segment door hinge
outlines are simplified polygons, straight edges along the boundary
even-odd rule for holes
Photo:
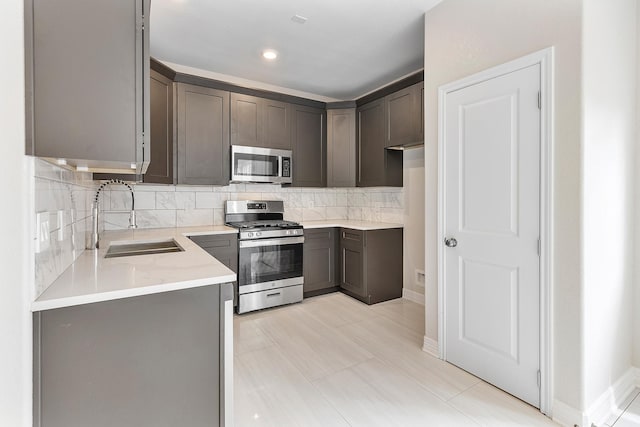
[[[542,104],[541,95],[541,91],[539,91],[538,94],[538,107],[541,111],[541,102]]]
[[[539,369],[537,372],[537,385],[539,389],[541,386],[541,373]]]

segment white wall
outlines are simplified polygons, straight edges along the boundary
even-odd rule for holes
[[[403,177],[404,189],[404,240],[404,288],[409,291],[424,295],[424,283],[420,284],[416,282],[416,270],[424,271],[425,253],[425,223],[424,219],[425,183],[424,148],[412,148],[404,151]]]
[[[634,248],[635,256],[634,285],[634,307],[640,307],[640,166],[640,149],[638,146],[640,143],[640,125],[636,125],[636,146],[635,159],[636,163],[635,174],[635,231]],[[640,123],[640,6],[637,9],[637,21],[636,58],[637,75],[636,88],[636,123]],[[633,330],[634,334],[633,345],[633,365],[640,368],[640,310],[634,308],[633,313]]]
[[[30,217],[27,204],[28,193],[27,182],[28,173],[24,153],[24,113],[23,2],[19,0],[2,1],[0,8],[0,56],[3,60],[0,69],[0,81],[4,82],[0,104],[0,158],[2,162],[0,169],[0,180],[3,184],[3,207],[0,211],[0,235],[4,244],[0,246],[0,336],[2,340],[0,350],[0,426],[26,426],[31,424],[30,412],[31,406],[30,370],[31,366],[30,321],[27,303],[30,294],[27,262],[27,222]]]
[[[581,245],[580,178],[581,26],[582,2],[578,0],[447,0],[427,13],[425,24],[425,111],[426,247],[425,251],[427,280],[426,335],[437,340],[437,243],[435,238],[437,231],[437,116],[437,91],[439,86],[550,46],[555,46],[555,142],[554,153],[555,192],[554,273],[554,334],[555,398],[574,408],[582,409],[582,382],[580,368],[581,343],[580,304],[581,298],[580,249]]]
[[[631,367],[632,351],[632,302],[633,246],[634,172],[636,101],[636,0],[585,0],[583,7],[583,121],[582,177],[583,291],[583,325],[584,335],[583,350],[584,366],[583,407],[587,408]]]

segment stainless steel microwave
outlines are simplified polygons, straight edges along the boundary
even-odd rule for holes
[[[231,145],[231,182],[244,182],[263,183],[286,184],[292,183],[292,151],[257,147],[252,147]]]

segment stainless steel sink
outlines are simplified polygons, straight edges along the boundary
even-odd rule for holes
[[[168,240],[135,242],[112,242],[109,247],[105,256],[107,258],[141,255],[180,252],[185,250],[173,239]]]

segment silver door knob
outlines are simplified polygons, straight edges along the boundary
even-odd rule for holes
[[[444,241],[446,246],[449,247],[456,247],[458,243],[456,239],[454,238],[445,238]]]

